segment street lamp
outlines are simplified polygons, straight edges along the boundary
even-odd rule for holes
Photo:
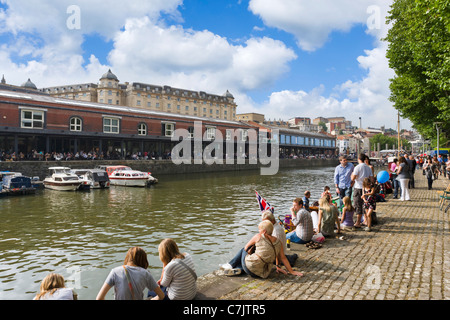
[[[436,122],[432,123],[436,126],[437,134],[437,156],[439,156],[439,125],[440,125],[444,122]]]

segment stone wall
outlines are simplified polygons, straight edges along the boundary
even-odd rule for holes
[[[92,169],[99,165],[126,165],[134,169],[147,172],[151,172],[153,176],[157,178],[162,175],[173,174],[198,173],[225,171],[236,171],[259,170],[262,164],[240,164],[224,165],[215,164],[211,165],[203,164],[199,165],[193,164],[188,165],[184,164],[180,165],[175,165],[172,161],[162,160],[130,160],[126,161],[118,160],[109,160],[107,161],[49,161],[51,162],[39,161],[7,162],[0,162],[0,171],[5,171],[20,172],[24,175],[32,177],[38,176],[43,180],[47,174],[49,167],[60,166],[69,167],[73,169]],[[280,159],[279,165],[280,169],[285,168],[305,168],[329,166],[334,166],[339,164],[337,159],[328,160],[316,159]]]

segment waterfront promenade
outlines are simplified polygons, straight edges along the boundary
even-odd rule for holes
[[[449,183],[448,179],[441,176],[433,184],[433,190],[428,190],[425,177],[420,169],[415,173],[416,189],[410,189],[411,201],[401,201],[392,199],[392,194],[387,197],[387,202],[377,203],[378,224],[372,227],[372,232],[366,232],[361,229],[344,233],[346,240],[327,239],[321,249],[307,249],[304,245],[292,244],[289,254],[297,253],[299,257],[294,267],[305,275],[301,278],[290,275],[283,275],[273,272],[268,279],[257,279],[244,275],[229,277],[223,276],[219,270],[200,277],[198,281],[199,293],[196,299],[203,300],[362,300],[450,300],[450,210],[445,213],[439,209],[436,191],[445,189]],[[218,261],[219,265],[228,261]]]

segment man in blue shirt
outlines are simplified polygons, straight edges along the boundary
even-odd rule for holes
[[[340,207],[342,207],[342,199],[346,196],[351,198],[352,194],[352,189],[353,183],[351,177],[355,166],[351,163],[349,163],[346,156],[342,156],[338,159],[340,160],[340,164],[335,168],[334,179],[336,189],[336,193],[340,196]]]

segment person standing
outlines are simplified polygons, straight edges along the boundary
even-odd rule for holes
[[[397,180],[397,174],[396,170],[398,166],[398,160],[399,159],[395,158],[388,168],[388,171],[391,175],[392,186],[394,190],[393,199],[397,199],[398,197],[400,185],[399,180]],[[401,194],[401,189],[400,192]]]
[[[343,197],[347,197],[351,198],[352,194],[352,189],[353,183],[351,177],[354,169],[354,165],[348,162],[347,156],[342,156],[339,158],[340,164],[335,169],[334,176],[334,180],[336,189],[336,193],[338,194],[340,199],[340,203],[339,207],[342,207],[343,203]]]
[[[357,217],[357,220],[355,224],[355,228],[361,228],[361,220],[363,213],[363,206],[364,202],[362,198],[363,192],[363,183],[364,179],[368,177],[373,176],[371,168],[364,162],[366,157],[366,154],[361,153],[358,158],[358,162],[359,164],[355,167],[351,176],[352,181],[354,184],[353,196],[355,212]]]
[[[436,166],[433,164],[431,159],[427,159],[425,164],[423,165],[423,169],[425,173],[428,183],[428,190],[431,190],[432,188],[433,181],[434,175],[434,171],[436,170]]]
[[[406,161],[405,157],[401,156],[399,160],[399,165],[397,169],[398,178],[400,182],[401,191],[401,195],[400,200],[403,201],[409,201],[410,197],[408,187],[408,183],[410,179],[410,176],[409,167]]]
[[[416,170],[416,161],[415,161],[413,156],[411,155],[410,154],[409,158],[410,159],[406,158],[405,159],[409,167],[410,180],[408,184],[408,188],[415,188],[415,185],[414,174]]]

